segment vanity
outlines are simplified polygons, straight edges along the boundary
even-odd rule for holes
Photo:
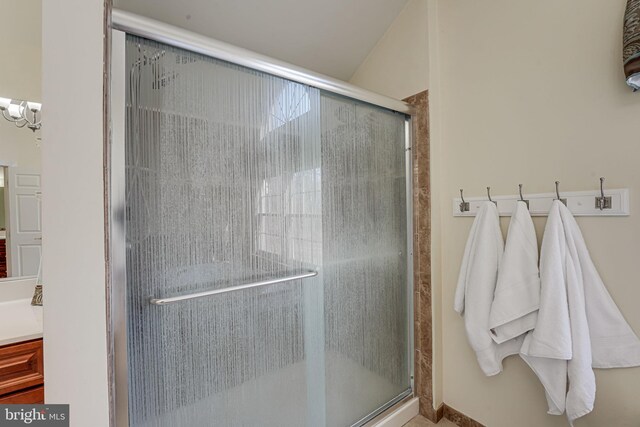
[[[0,404],[33,404],[44,403],[43,347],[42,342],[42,307],[30,305],[35,285],[35,278],[0,281]]]

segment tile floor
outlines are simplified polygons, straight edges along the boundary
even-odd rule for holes
[[[427,427],[431,426],[452,427],[457,427],[457,425],[446,419],[442,419],[438,424],[435,424],[423,417],[419,415],[403,426],[406,427]]]

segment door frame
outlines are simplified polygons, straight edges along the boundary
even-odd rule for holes
[[[11,199],[10,191],[6,184],[8,182],[9,168],[18,166],[15,161],[10,161],[0,160],[0,166],[3,170],[4,180],[4,193],[3,198],[4,198],[5,232],[5,257],[7,278],[12,277],[12,271],[10,253],[10,238],[6,231],[10,229],[11,219],[10,199]]]

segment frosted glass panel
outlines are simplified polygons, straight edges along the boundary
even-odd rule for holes
[[[127,44],[127,65],[131,75],[127,101],[127,142],[126,146],[128,327],[131,426],[282,426],[325,425],[312,420],[310,397],[322,381],[322,346],[322,327],[311,327],[322,322],[322,280],[314,278],[157,307],[149,304],[149,299],[175,296],[285,276],[320,267],[322,247],[319,124],[319,91],[210,58],[129,36]],[[314,371],[317,381],[306,374]]]
[[[129,378],[129,418],[131,426],[318,427],[351,425],[410,388],[408,360],[404,135],[405,116],[325,93],[297,83],[134,36],[127,36],[126,181],[127,289],[127,346]],[[312,270],[319,272],[315,277],[158,306],[150,304],[150,299],[172,297],[293,275]]]
[[[323,219],[323,263],[325,302],[327,426],[349,426],[364,417],[363,407],[372,411],[411,387],[408,347],[407,272],[407,241],[404,133],[405,119],[402,115],[344,98],[323,95],[321,102],[322,127]]]

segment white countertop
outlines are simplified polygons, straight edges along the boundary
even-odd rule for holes
[[[42,314],[42,307],[30,306],[31,298],[4,302],[0,302],[0,346],[18,342],[41,338],[43,329]]]
[[[34,339],[41,338],[43,329],[42,310],[41,306],[36,307],[30,305],[31,299],[35,285],[35,278],[12,281],[0,281],[0,346]]]

